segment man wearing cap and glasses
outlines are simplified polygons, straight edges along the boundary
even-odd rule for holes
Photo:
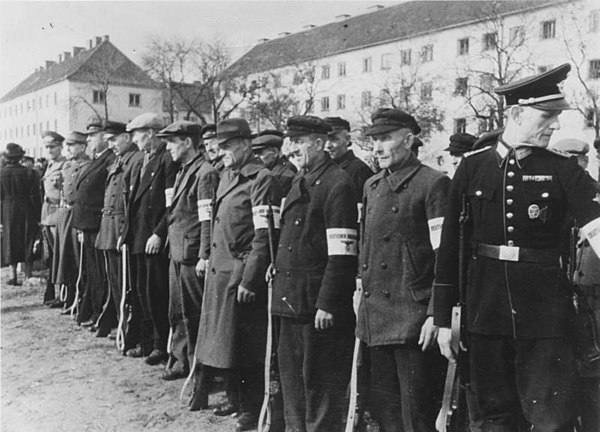
[[[48,154],[48,165],[42,177],[42,184],[44,196],[42,207],[40,223],[42,227],[42,231],[48,250],[49,271],[43,300],[46,305],[50,305],[55,302],[55,288],[52,282],[52,264],[53,257],[54,239],[56,235],[56,226],[57,212],[60,205],[60,193],[62,185],[62,178],[61,171],[66,159],[62,154],[64,137],[56,132],[52,131],[46,131],[42,133],[42,140]]]
[[[252,152],[250,128],[245,120],[233,118],[221,121],[217,126],[217,139],[226,169],[222,173],[213,210],[212,248],[207,273],[207,282],[203,300],[195,355],[200,364],[227,370],[227,384],[228,404],[215,410],[216,415],[225,415],[238,411],[237,430],[248,430],[256,427],[263,391],[263,364],[265,355],[267,314],[266,306],[267,294],[265,275],[270,261],[267,213],[270,204],[275,214],[275,228],[279,227],[278,220],[280,196],[277,184],[272,174]]]
[[[483,421],[483,431],[513,431],[523,426],[542,431],[571,431],[575,417],[573,402],[576,374],[573,340],[570,330],[573,317],[572,293],[559,263],[561,235],[569,211],[578,221],[596,253],[600,253],[600,206],[592,179],[567,154],[547,148],[551,135],[559,128],[558,115],[569,107],[558,86],[567,76],[571,65],[564,64],[547,72],[499,87],[494,91],[506,99],[506,126],[494,145],[469,153],[460,163],[451,184],[438,257],[434,287],[434,323],[440,327],[438,340],[442,353],[453,362],[456,354],[451,349],[450,310],[457,302],[459,216],[464,198],[471,206],[466,226],[469,262],[466,295],[466,328],[469,338],[468,350],[471,382]]]
[[[264,130],[255,135],[252,141],[252,149],[255,155],[261,159],[267,168],[271,170],[280,187],[281,194],[285,197],[291,186],[292,180],[297,172],[297,168],[281,153],[281,148],[283,144],[283,133],[276,130]]]

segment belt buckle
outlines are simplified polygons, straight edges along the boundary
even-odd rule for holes
[[[519,262],[519,247],[511,246],[500,245],[499,248],[499,260]]]

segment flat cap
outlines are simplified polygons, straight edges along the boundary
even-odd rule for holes
[[[85,134],[90,135],[100,132],[104,132],[104,122],[100,119],[96,119],[94,120],[93,120],[87,125]]]
[[[126,126],[124,123],[111,121],[105,121],[104,124],[104,128],[105,136],[107,139],[113,136],[121,134],[126,132]]]
[[[551,146],[553,148],[565,152],[576,155],[584,155],[588,153],[590,149],[589,144],[581,140],[568,138],[560,140]]]
[[[42,132],[41,136],[43,140],[46,147],[57,146],[55,145],[60,145],[65,139],[63,136],[58,133],[54,131],[47,130],[47,131]]]
[[[164,124],[161,118],[157,114],[153,113],[144,113],[139,115],[133,119],[127,124],[126,129],[127,132],[131,132],[137,129],[150,129],[159,130],[163,128]]]
[[[252,134],[250,128],[246,120],[239,118],[229,118],[231,119],[226,119],[219,122],[216,127],[216,140],[218,145],[221,145],[234,138],[241,138],[252,139]]]
[[[67,136],[65,140],[65,144],[68,145],[80,144],[87,145],[86,136],[87,134],[81,132],[75,131],[71,131]]]
[[[280,149],[282,147],[284,134],[277,130],[265,130],[256,134],[252,141],[252,150],[260,150],[273,147]]]
[[[202,131],[202,138],[205,139],[210,139],[216,137],[217,132],[217,128],[216,124],[212,123],[203,126]]]
[[[328,117],[324,118],[325,122],[329,124],[330,125],[332,129],[329,133],[334,133],[339,131],[342,130],[350,131],[350,123],[346,120],[340,117]]]
[[[18,144],[14,143],[8,143],[5,150],[3,154],[6,158],[13,159],[21,158],[25,153],[25,152],[22,147]]]
[[[571,64],[565,63],[555,68],[543,73],[527,77],[517,81],[497,87],[494,91],[498,95],[504,96],[507,106],[513,105],[528,106],[542,110],[557,111],[566,110],[571,108],[565,99],[565,95],[559,89],[558,84],[565,80],[571,68]]]
[[[202,127],[198,124],[190,121],[183,120],[179,121],[175,121],[163,129],[158,132],[157,137],[163,137],[163,138],[176,136],[185,137],[193,137],[195,136],[200,137]]]
[[[328,134],[332,129],[330,125],[322,119],[316,116],[292,116],[287,121],[287,129],[284,136],[291,137],[296,137],[315,133],[316,134]]]
[[[478,138],[468,133],[458,133],[453,135],[449,138],[450,142],[448,147],[444,150],[454,154],[461,155],[472,150],[473,145]]]
[[[393,108],[381,108],[371,115],[372,124],[365,134],[369,136],[376,135],[404,128],[410,129],[415,135],[421,132],[421,129],[413,116],[410,115],[401,110]]]

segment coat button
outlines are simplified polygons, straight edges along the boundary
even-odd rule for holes
[[[368,268],[368,264],[363,264],[362,268],[363,270],[367,270]]]
[[[299,226],[300,224],[300,220],[298,219],[294,221],[294,225]]]
[[[213,242],[212,245],[213,248],[216,248],[216,243]]]
[[[316,185],[320,185],[321,184],[321,180],[319,179],[317,179],[315,183]]]
[[[388,267],[386,263],[381,263],[380,265],[381,269],[387,269],[387,267]]]
[[[384,235],[382,238],[382,240],[386,242],[390,240],[390,236],[388,235]]]
[[[508,192],[512,192],[514,188],[512,185],[508,185],[507,187],[506,185],[506,189]]]
[[[549,193],[547,192],[543,192],[541,195],[542,198],[547,198],[549,197]]]
[[[507,242],[508,247],[509,246],[514,246],[514,241],[510,240]]]
[[[514,165],[515,163],[514,159],[510,159],[509,162],[510,165]]]
[[[514,199],[507,199],[506,202],[507,205],[512,205],[514,201],[512,200]]]
[[[507,229],[508,232],[510,233],[514,232],[514,227],[512,226],[508,226]]]
[[[291,274],[288,270],[286,273],[286,277],[288,277],[289,278]]]
[[[481,190],[477,190],[475,193],[476,196],[479,197],[482,195],[482,191]]]
[[[292,251],[292,247],[290,246],[288,246],[288,251],[291,252]]]
[[[512,214],[514,213],[510,213],[510,212],[506,214],[506,218],[508,219],[512,219],[514,215]]]
[[[397,213],[399,211],[398,207],[394,206],[392,208],[392,212]]]
[[[515,174],[514,172],[510,171],[507,173],[507,175],[509,178],[513,178]]]
[[[387,298],[391,297],[390,296],[390,292],[386,290],[384,291],[383,292],[384,296]]]
[[[220,223],[220,218],[218,217],[216,217],[215,220],[217,223]]]
[[[367,291],[364,292],[364,297],[367,298],[369,298],[370,297],[370,293]]]
[[[214,267],[212,269],[211,267],[211,271],[214,275],[216,272],[216,271]]]

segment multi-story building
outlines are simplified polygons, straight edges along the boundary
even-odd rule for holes
[[[45,130],[54,130],[64,135],[73,130],[83,131],[91,119],[96,118],[125,122],[144,112],[162,113],[162,91],[159,84],[153,80],[141,69],[111,43],[108,36],[89,39],[87,48],[75,47],[71,51],[60,54],[57,61],[46,61],[45,65],[37,70],[0,99],[0,138],[5,142],[16,142],[23,146],[27,153],[38,158],[44,154],[40,134]]]
[[[563,89],[583,114],[563,113],[563,128],[554,137],[576,136],[592,143],[599,120],[597,108],[600,102],[600,5],[594,0],[540,0],[530,1],[413,1],[375,10],[355,17],[341,15],[337,21],[293,34],[286,33],[272,40],[262,40],[227,70],[259,88],[254,97],[241,105],[239,113],[254,123],[255,128],[280,126],[288,115],[308,113],[321,116],[340,116],[350,120],[359,141],[362,128],[368,124],[370,115],[377,107],[394,105],[415,114],[426,130],[423,156],[430,164],[441,154],[449,135],[462,130],[476,135],[503,125],[503,102],[491,91],[494,87],[566,62],[575,66]]]

